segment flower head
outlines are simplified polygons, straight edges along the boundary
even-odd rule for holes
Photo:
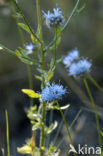
[[[83,59],[79,61],[76,63],[72,63],[68,71],[69,71],[69,75],[72,76],[82,75],[89,72],[92,65],[91,62],[86,59],[83,58]]]
[[[62,11],[61,12],[59,8],[55,8],[54,7],[53,12],[52,14],[49,10],[46,14],[43,10],[43,16],[46,20],[46,24],[48,28],[53,27],[58,27],[63,25],[65,20],[63,16]]]
[[[30,44],[26,44],[26,46],[25,44],[26,52],[29,56],[30,53],[31,55],[34,48],[34,46],[31,42]]]
[[[72,50],[72,51],[68,53],[68,55],[64,57],[63,62],[67,69],[75,60],[77,60],[79,57],[79,53],[78,49],[76,49]]]
[[[43,101],[47,102],[51,102],[57,99],[62,99],[62,96],[66,93],[66,89],[62,87],[64,86],[56,84],[51,84],[50,86],[46,86],[42,91],[41,94]]]

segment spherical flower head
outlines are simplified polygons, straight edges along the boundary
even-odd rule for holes
[[[51,84],[50,86],[46,86],[42,91],[41,93],[42,99],[42,100],[46,102],[50,102],[54,101],[58,99],[62,99],[62,96],[66,93],[66,89],[62,87],[64,86],[56,84]]]
[[[47,27],[49,28],[54,27],[59,27],[63,25],[65,21],[65,19],[64,19],[62,11],[61,12],[59,8],[54,8],[53,10],[53,14],[52,12],[51,14],[49,10],[46,14],[43,10],[43,17],[45,18]]]
[[[64,57],[63,62],[63,63],[66,67],[67,69],[75,60],[79,59],[79,53],[78,49],[76,49],[72,50],[72,51],[68,53],[68,55]]]
[[[31,42],[30,44],[26,44],[25,46],[26,52],[29,56],[30,53],[31,55],[34,49],[34,46]]]
[[[86,59],[83,58],[83,59],[79,61],[76,63],[72,63],[69,69],[69,75],[72,76],[83,75],[90,72],[90,69],[92,65],[92,63]]]

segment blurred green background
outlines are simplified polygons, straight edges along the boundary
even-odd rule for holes
[[[5,127],[5,109],[7,109],[9,114],[10,134],[10,138],[13,156],[15,152],[17,146],[21,146],[26,138],[30,136],[30,125],[28,120],[26,117],[25,109],[23,108],[29,107],[29,99],[21,93],[21,88],[28,88],[29,86],[28,82],[27,67],[25,64],[21,63],[19,59],[11,55],[4,51],[0,51],[0,148],[6,148]],[[67,54],[67,52],[77,47],[80,51],[80,55],[91,59],[93,64],[91,74],[102,87],[103,85],[103,0],[81,0],[79,7],[85,6],[85,8],[79,13],[74,16],[71,21],[62,35],[62,41],[60,46],[59,46],[57,55],[59,59],[59,57]],[[67,119],[71,123],[80,109],[83,108],[83,110],[77,122],[73,128],[72,133],[76,146],[78,142],[83,144],[86,143],[93,144],[94,146],[98,143],[96,137],[97,139],[96,127],[93,114],[88,107],[88,99],[85,93],[80,90],[85,86],[80,80],[73,80],[69,78],[62,64],[59,64],[56,69],[54,80],[57,82],[61,82],[66,86],[68,86],[68,90],[69,94],[62,103],[71,103],[71,106],[68,112]],[[21,45],[21,42],[16,22],[13,17],[13,13],[12,8],[14,7],[11,1],[0,0],[0,43],[13,50],[14,50]],[[48,11],[55,7],[57,3],[63,12],[65,19],[67,19],[71,12],[77,0],[50,0],[52,1],[44,0],[40,0],[41,6],[41,10]],[[36,31],[37,26],[36,9],[36,0],[18,0],[18,4],[27,18],[33,29]],[[90,84],[97,105],[103,107],[103,95],[94,87]],[[43,37],[47,45],[52,38],[54,32],[49,30],[45,25],[44,19],[43,21]],[[40,90],[40,85],[38,81],[34,79],[34,90]],[[24,32],[26,42],[30,43],[30,37]],[[101,128],[103,127],[102,120],[102,108],[99,113],[100,113]],[[64,127],[57,142],[59,142],[65,131]],[[66,144],[62,147],[64,152],[68,150],[68,145]],[[54,116],[58,115],[58,120],[60,120],[60,114],[56,112]],[[31,68],[34,75],[36,72],[35,68]],[[49,56],[49,60],[52,56],[52,51]],[[92,125],[92,130],[87,128]],[[67,141],[65,136],[64,140]]]

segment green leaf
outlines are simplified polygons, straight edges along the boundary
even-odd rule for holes
[[[70,104],[68,104],[68,105],[60,107],[60,109],[58,106],[48,105],[47,108],[49,111],[50,109],[57,110],[61,110],[59,109],[64,110],[70,107]]]
[[[79,13],[85,9],[86,5],[85,2],[82,7],[76,10],[77,13]]]
[[[37,32],[36,31],[36,36],[39,37],[40,35],[40,27],[41,29],[40,25],[38,25]]]
[[[36,64],[32,61],[28,60],[28,58],[19,57],[19,58],[22,62],[26,64],[31,65]]]
[[[16,55],[16,53],[10,49],[1,44],[0,43],[1,50],[4,50],[10,54],[15,55]]]
[[[27,25],[26,25],[23,23],[18,23],[19,26],[23,29],[30,34],[31,34],[31,32]]]
[[[49,126],[51,127],[46,127],[45,129],[45,133],[48,135],[54,130],[57,128],[58,124],[58,122],[56,120],[54,123]]]
[[[56,61],[56,63],[58,63],[62,62],[63,58],[62,56],[61,58]]]
[[[28,139],[26,144],[21,147],[18,147],[17,150],[19,153],[24,154],[28,154],[32,155],[33,154],[35,156],[40,156],[40,152],[39,148],[35,147],[35,145],[32,141],[32,139],[28,140],[30,139]]]
[[[41,126],[40,122],[38,122],[34,124],[32,128],[32,131],[34,131],[41,128]]]
[[[14,13],[12,17],[18,19],[22,19],[22,15],[18,12],[17,12],[15,13]]]
[[[16,52],[17,57],[21,57],[22,55],[21,54],[17,49]]]
[[[18,146],[17,150],[19,153],[24,154],[32,154],[32,150],[31,146],[25,145],[24,146],[20,148]]]
[[[36,120],[39,121],[41,117],[41,115],[37,113],[33,114],[28,114],[28,118],[32,120]]]
[[[41,95],[30,89],[22,89],[22,92],[28,95],[29,97],[34,98],[40,98],[41,96]]]
[[[54,74],[55,73],[51,70],[49,70],[48,73],[47,81],[49,82],[52,78]]]
[[[101,131],[100,133],[103,138],[103,132]]]
[[[39,75],[34,75],[35,78],[41,81],[42,81],[42,77],[38,76]]]

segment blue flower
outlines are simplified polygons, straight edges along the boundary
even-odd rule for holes
[[[51,86],[47,86],[42,90],[41,94],[42,98],[43,101],[47,102],[51,102],[56,100],[57,99],[62,99],[62,96],[66,93],[66,89],[62,87],[64,86],[56,84],[52,83],[54,84],[49,85]]]
[[[82,75],[89,72],[92,65],[92,63],[86,59],[82,58],[84,59],[80,60],[76,63],[76,62],[71,64],[71,65],[68,71],[70,76],[73,76]]]
[[[31,42],[30,44],[26,44],[25,46],[26,50],[26,52],[29,56],[30,53],[31,55],[34,49],[34,46]]]
[[[61,12],[59,8],[55,8],[54,7],[53,12],[52,14],[49,10],[46,14],[43,10],[42,13],[43,11],[43,16],[46,20],[46,24],[48,28],[53,27],[58,27],[63,25],[65,21],[65,20],[63,16],[62,11]]]
[[[78,49],[76,49],[72,50],[72,51],[68,53],[68,55],[64,57],[63,62],[67,69],[75,60],[77,60],[79,57],[79,53]]]

